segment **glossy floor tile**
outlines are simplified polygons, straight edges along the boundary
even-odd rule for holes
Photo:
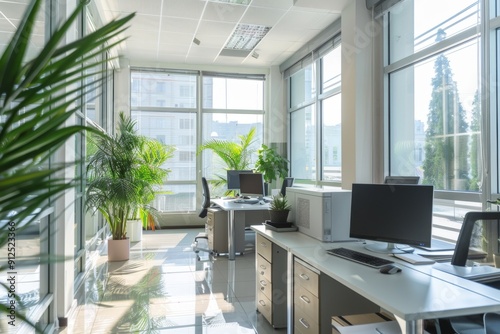
[[[256,310],[255,301],[255,234],[251,231],[246,232],[246,251],[234,261],[229,261],[223,255],[213,258],[201,252],[199,260],[191,247],[192,242],[201,229],[171,229],[156,231],[146,231],[141,242],[131,244],[131,260],[123,262],[107,262],[106,252],[98,256],[77,294],[77,307],[70,318],[68,327],[60,329],[61,333],[200,333],[208,334],[229,333],[286,333],[285,329],[275,330],[269,324]]]

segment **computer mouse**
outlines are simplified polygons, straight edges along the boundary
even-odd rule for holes
[[[395,274],[401,272],[402,270],[401,268],[397,266],[392,264],[388,264],[380,268],[380,272],[384,274]]]

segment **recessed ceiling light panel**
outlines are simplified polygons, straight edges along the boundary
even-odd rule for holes
[[[262,39],[268,32],[271,28],[266,26],[247,24],[238,24],[238,25],[227,43],[224,49],[248,50],[252,50]]]

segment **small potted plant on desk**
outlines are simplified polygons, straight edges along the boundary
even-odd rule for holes
[[[288,224],[287,220],[290,209],[290,205],[287,200],[286,196],[279,195],[275,195],[270,203],[269,209],[270,219],[272,224],[287,226]]]

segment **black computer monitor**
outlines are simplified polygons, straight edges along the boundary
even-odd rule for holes
[[[264,196],[264,184],[263,175],[260,173],[240,173],[239,175],[240,191],[240,195],[245,196],[259,197],[260,198]]]
[[[384,182],[384,183],[389,184],[418,184],[419,182],[420,177],[418,176],[386,176]]]
[[[407,251],[408,245],[429,247],[431,243],[433,206],[433,186],[429,185],[376,184],[358,184],[354,183],[352,189],[350,227],[350,237],[378,242],[365,245],[367,249],[377,252],[386,253],[395,253]],[[395,244],[403,244],[406,246],[399,246]]]
[[[250,170],[227,170],[227,179],[226,177],[227,185],[227,189],[230,190],[235,190],[239,191],[240,187],[240,183],[239,176],[242,173],[251,173],[254,171]]]

